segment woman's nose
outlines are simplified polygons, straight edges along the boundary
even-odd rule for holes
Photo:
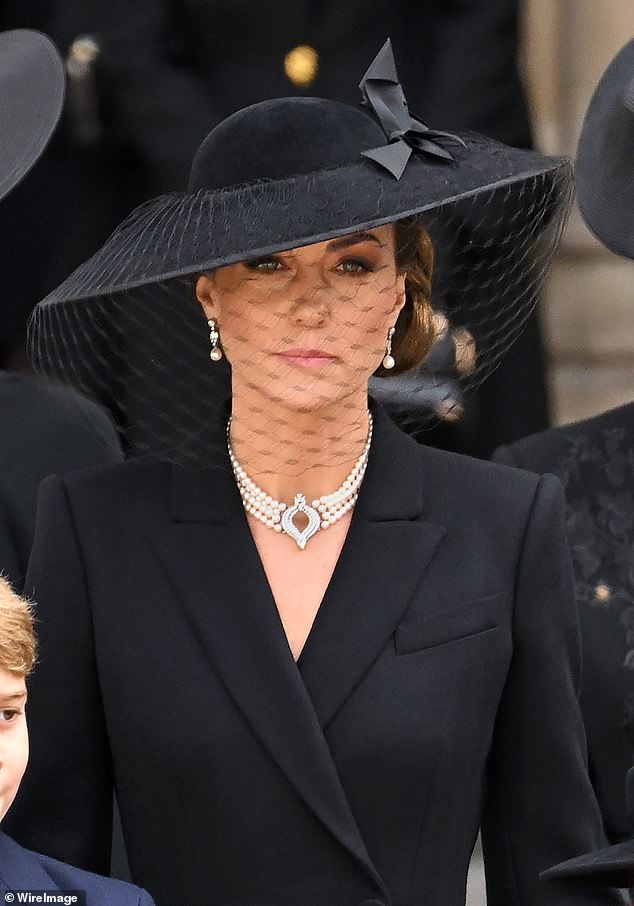
[[[297,323],[303,326],[314,327],[323,325],[328,321],[330,314],[330,303],[328,286],[316,286],[313,282],[310,286],[302,285],[296,285],[291,311],[291,318]]]

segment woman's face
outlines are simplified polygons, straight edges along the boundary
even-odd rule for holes
[[[217,319],[223,349],[232,367],[234,394],[238,392],[267,397],[287,407],[307,411],[327,406],[367,390],[367,381],[383,359],[389,329],[393,327],[405,300],[405,275],[397,273],[393,227],[388,225],[360,233],[227,266],[199,277],[195,291],[208,319]]]

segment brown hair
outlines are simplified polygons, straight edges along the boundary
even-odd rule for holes
[[[32,608],[29,602],[15,593],[7,581],[0,575],[0,667],[20,676],[27,676],[31,671],[35,663],[36,645],[33,624]]]
[[[419,365],[428,353],[435,339],[435,333],[431,303],[432,274],[434,259],[434,252],[431,238],[415,216],[395,222],[394,229],[397,267],[399,272],[406,272],[406,302],[397,322],[393,346],[394,368],[388,371],[381,366],[376,373],[381,376],[394,375],[408,371]]]

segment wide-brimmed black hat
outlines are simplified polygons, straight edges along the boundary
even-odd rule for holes
[[[35,368],[70,383],[110,407],[131,453],[169,449],[193,438],[217,405],[222,368],[210,369],[206,326],[190,280],[200,272],[414,217],[430,232],[436,248],[433,304],[477,349],[459,379],[475,384],[495,368],[502,354],[520,332],[538,296],[540,286],[563,229],[571,193],[570,161],[508,147],[476,134],[449,135],[430,128],[411,114],[400,86],[389,40],[362,79],[359,108],[319,98],[284,98],[266,101],[238,111],[214,128],[199,149],[192,166],[189,191],[161,196],[136,209],[97,253],[36,307],[30,329],[30,353]],[[147,387],[152,388],[142,424],[131,412],[131,397],[142,401]],[[402,392],[411,398],[409,383]]]
[[[36,31],[22,29],[0,32],[0,200],[17,185],[37,160],[49,141],[61,114],[64,97],[64,70],[62,61],[54,45],[48,37]]]
[[[594,93],[586,114],[578,146],[576,167],[577,195],[580,208],[586,223],[599,240],[615,253],[630,258],[634,257],[634,38],[614,58],[604,73]]]
[[[388,41],[362,81],[365,103],[358,108],[319,98],[281,98],[258,103],[234,113],[212,130],[198,151],[192,166],[188,193],[170,193],[138,208],[109,239],[102,249],[48,297],[47,304],[96,297],[367,229],[494,191],[530,186],[538,179],[546,188],[569,180],[569,161],[509,147],[477,135],[452,136],[432,131],[410,115],[396,75],[391,48]]]
[[[634,766],[627,774],[627,805],[632,839],[561,863],[541,874],[543,880],[590,883],[609,887],[626,888],[634,888]]]

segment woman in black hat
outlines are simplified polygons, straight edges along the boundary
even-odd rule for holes
[[[452,137],[432,131],[409,114],[387,45],[361,82],[365,111],[316,99],[282,99],[242,110],[213,130],[195,158],[189,194],[163,197],[136,211],[101,251],[40,307],[33,326],[33,354],[41,366],[109,399],[137,462],[66,480],[51,479],[43,490],[36,543],[26,587],[38,604],[42,658],[31,689],[30,718],[37,747],[25,802],[15,802],[12,827],[17,837],[86,866],[107,867],[112,786],[116,787],[132,873],[161,903],[277,906],[463,904],[469,857],[482,824],[490,906],[617,903],[618,894],[563,893],[537,878],[545,867],[600,843],[600,820],[586,771],[582,728],[575,695],[579,672],[577,628],[558,482],[418,446],[397,428],[368,393],[369,380],[393,381],[403,395],[416,390],[417,373],[404,373],[429,347],[431,234],[455,243],[457,272],[439,258],[435,305],[447,288],[463,287],[464,304],[434,318],[463,327],[462,372],[473,382],[492,368],[527,317],[561,228],[570,186],[567,163],[509,149],[475,136]],[[156,400],[154,423],[135,424],[134,403],[145,394]],[[480,267],[474,235],[498,250],[498,267]],[[491,290],[485,311],[468,311],[468,290],[475,285]],[[216,374],[231,361],[231,397],[219,401]],[[59,808],[71,798],[77,806],[69,822]]]
[[[573,559],[580,613],[584,661],[581,704],[587,736],[591,774],[610,841],[616,844],[631,834],[622,794],[626,773],[634,762],[634,401],[576,424],[561,426],[524,439],[496,453],[497,460],[531,470],[556,474],[564,484],[567,505],[566,528]],[[611,61],[594,92],[585,118],[577,150],[576,185],[580,209],[590,229],[610,251],[634,261],[634,40],[630,40]]]
[[[103,412],[76,392],[49,385],[0,368],[0,573],[17,587],[22,585],[34,532],[37,489],[47,475],[115,463],[123,456],[112,424]],[[64,96],[64,75],[63,64],[52,42],[41,33],[25,29],[0,32],[0,199],[6,204],[6,198],[32,169],[47,146],[61,114]],[[2,334],[6,325],[3,312]]]

